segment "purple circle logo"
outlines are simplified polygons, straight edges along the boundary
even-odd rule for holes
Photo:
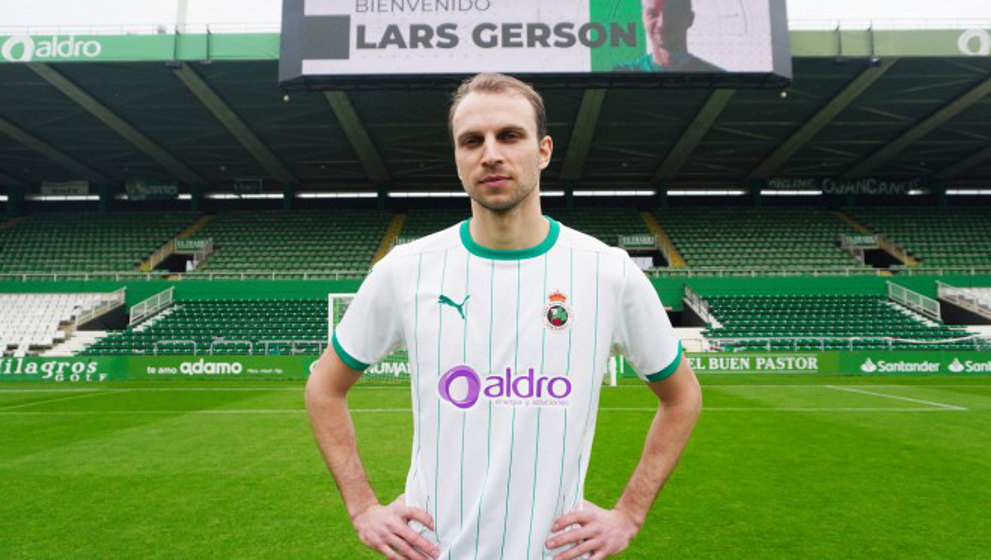
[[[481,380],[478,374],[470,367],[466,365],[458,365],[445,372],[441,377],[438,384],[438,389],[440,397],[457,407],[463,409],[471,408],[478,400],[481,389]],[[455,399],[451,394],[450,389],[454,381],[463,378],[467,384],[467,391],[463,398],[459,399]]]

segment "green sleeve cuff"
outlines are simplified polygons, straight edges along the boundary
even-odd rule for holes
[[[344,350],[340,344],[335,333],[334,332],[331,339],[334,350],[343,363],[353,369],[361,371],[366,369],[371,366],[356,359]]]
[[[644,376],[648,382],[657,382],[662,381],[674,374],[680,364],[683,352],[683,348],[679,340],[678,347],[676,356],[668,366],[658,372]]]

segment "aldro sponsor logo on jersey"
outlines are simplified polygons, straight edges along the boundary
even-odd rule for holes
[[[48,37],[36,39],[26,35],[15,35],[6,39],[0,47],[0,57],[10,62],[28,62],[40,60],[53,60],[92,59],[100,56],[103,49],[102,44],[96,40],[79,39],[74,36],[62,37],[55,35]]]
[[[506,367],[504,375],[489,375],[483,379],[470,365],[456,365],[445,372],[438,381],[438,392],[442,399],[461,409],[470,409],[482,399],[488,399],[494,406],[523,407],[535,406],[542,407],[565,407],[569,405],[572,386],[570,379],[562,376],[545,376],[536,374],[534,368],[528,368],[524,374],[513,375],[512,368]]]

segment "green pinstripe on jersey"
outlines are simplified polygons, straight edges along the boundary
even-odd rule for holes
[[[494,280],[495,260],[490,261],[490,294],[488,346],[488,371],[492,371],[492,348],[493,328],[494,288]],[[487,484],[488,474],[491,464],[491,423],[492,405],[489,401],[487,416],[487,440],[486,469],[483,481],[482,488],[485,488]],[[480,534],[480,524],[482,512],[482,505],[484,496],[484,492],[480,497],[477,511],[474,558],[477,560],[478,556],[478,546]]]
[[[415,480],[418,473],[417,465],[420,464],[418,460],[421,447],[422,431],[422,426],[418,425],[421,412],[419,394],[419,373],[420,369],[419,364],[420,355],[418,342],[419,338],[419,311],[418,298],[422,269],[422,264],[423,256],[421,252],[418,259],[417,272],[417,277],[413,293],[414,309],[414,324],[413,328],[414,336],[414,345],[416,366],[413,370],[414,384],[413,396],[416,403],[417,412],[414,418],[414,427],[417,437],[416,448],[414,452],[413,465],[413,472],[409,480]]]
[[[589,409],[586,415],[586,423],[585,430],[587,434],[589,422],[594,413],[594,407],[597,404],[593,397],[596,387],[594,376],[597,362],[597,343],[599,312],[599,306],[600,254],[596,253],[595,305],[594,308],[592,358],[591,364],[592,380],[589,384],[589,399],[588,403]],[[578,506],[581,482],[580,475],[576,481],[573,507]],[[584,450],[579,455],[578,464],[579,474],[581,471],[581,466],[584,460]]]
[[[459,526],[459,530],[462,529],[464,521],[464,458],[466,423],[467,412],[461,411],[461,444],[459,496],[459,509],[460,515]],[[468,364],[467,351],[468,309],[464,309],[463,332],[463,362]],[[470,282],[470,269],[471,253],[466,254],[465,269],[465,281],[464,294],[466,297],[470,294],[469,290]]]
[[[563,413],[564,418],[562,434],[562,449],[560,467],[559,486],[555,503],[563,506],[563,480],[565,460],[567,452],[567,423],[568,412],[566,408]],[[569,295],[575,300],[574,289],[574,248],[569,249]],[[573,335],[573,331],[569,329],[568,338],[568,351],[566,361],[565,376],[570,377],[570,366]]]
[[[515,444],[516,426],[516,408],[513,407],[511,418],[511,426],[510,449],[508,464],[509,464],[507,479],[506,497],[503,532],[500,553],[500,559],[504,559],[506,535],[508,524],[509,505],[512,475],[512,468]],[[520,312],[519,314],[521,295],[520,291],[521,269],[521,262],[517,261],[516,313],[514,323],[515,327],[514,344],[514,362],[513,371],[518,373],[519,369],[518,363],[519,349],[519,324]]]
[[[437,511],[437,505],[439,501],[439,483],[440,445],[435,445],[436,453],[435,463],[434,508],[434,518],[433,516],[435,534],[440,538],[441,533],[439,526]],[[442,358],[441,354],[442,344],[443,310],[438,301],[437,364],[437,377],[441,377],[441,370]],[[441,278],[439,290],[440,295],[444,293],[444,283],[446,275],[446,264],[448,252],[445,249],[443,261],[441,268]],[[437,399],[437,418],[436,441],[440,442],[441,412],[441,404],[439,399]]]
[[[541,409],[538,409],[535,436],[534,480],[531,498],[530,519],[526,548],[527,552],[527,558],[530,559],[531,546],[533,529],[534,513],[536,502],[536,494],[538,475],[540,431]],[[543,254],[543,267],[544,271],[543,276],[542,290],[538,299],[538,304],[543,304],[543,296],[547,291],[547,255]],[[544,367],[545,357],[546,329],[541,329],[541,348],[540,371],[542,374],[546,371]]]

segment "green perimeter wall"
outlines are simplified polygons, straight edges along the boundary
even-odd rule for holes
[[[804,277],[651,278],[652,282],[664,304],[676,311],[683,311],[684,285],[689,285],[703,297],[713,295],[810,295],[845,294],[886,295],[888,281],[936,299],[937,280],[959,287],[985,286],[991,288],[991,275],[960,276],[912,276],[880,277],[876,276]],[[178,281],[151,280],[126,282],[104,281],[76,281],[0,282],[0,293],[107,292],[111,292],[123,287],[127,288],[126,304],[131,306],[170,287],[175,287],[175,298],[188,300],[205,299],[266,299],[277,298],[300,299],[322,299],[332,292],[356,292],[361,282],[357,280],[190,280]]]
[[[186,300],[211,299],[325,299],[330,292],[355,292],[361,281],[351,280],[303,281],[299,280],[191,280],[181,281],[149,280],[124,282],[102,281],[0,282],[0,293],[53,293],[76,292],[112,292],[126,286],[126,305],[131,306],[171,287],[175,287],[175,298]]]

